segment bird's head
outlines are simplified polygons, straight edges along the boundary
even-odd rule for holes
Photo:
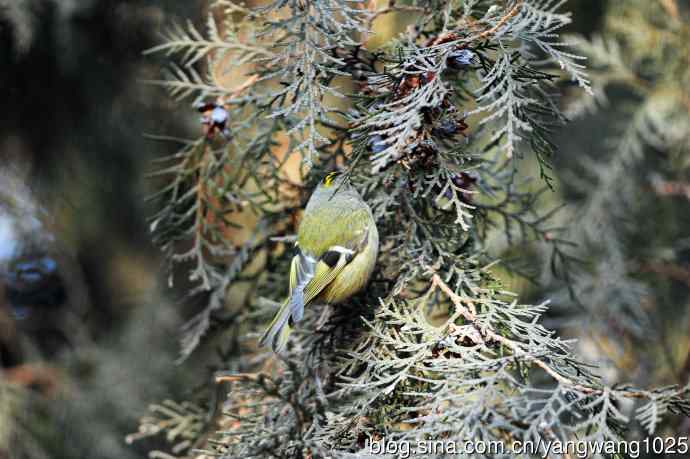
[[[325,189],[335,189],[342,183],[346,176],[341,172],[337,171],[333,171],[326,174],[320,183],[318,187]]]

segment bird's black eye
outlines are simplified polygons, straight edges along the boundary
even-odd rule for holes
[[[325,176],[322,182],[324,186],[328,187],[332,185],[335,178],[341,174],[340,172],[331,172]]]

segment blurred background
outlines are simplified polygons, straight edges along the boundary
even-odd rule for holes
[[[173,363],[178,353],[178,331],[186,311],[174,305],[175,292],[168,291],[159,253],[149,242],[145,197],[151,189],[144,176],[153,158],[176,151],[178,144],[149,140],[147,133],[194,137],[198,117],[191,111],[178,110],[164,91],[143,81],[161,79],[161,62],[141,52],[159,42],[162,30],[175,21],[197,20],[206,13],[202,1],[0,0],[0,89],[0,251],[0,458],[116,458],[145,457],[149,444],[126,445],[124,435],[137,430],[137,421],[150,402],[177,395],[182,397],[200,381],[193,362],[182,369]]]
[[[155,438],[129,445],[125,441],[149,403],[167,398],[186,399],[209,374],[199,354],[177,366],[179,325],[193,312],[175,302],[180,292],[168,290],[161,256],[150,242],[146,218],[151,212],[144,199],[154,188],[145,177],[154,158],[173,152],[180,146],[173,141],[152,140],[146,134],[192,138],[199,134],[198,114],[187,105],[174,103],[165,91],[144,81],[160,79],[165,63],[160,56],[144,56],[142,51],[160,42],[160,33],[175,22],[204,23],[207,5],[205,1],[143,0],[0,0],[0,323],[0,458],[136,458],[155,447]],[[510,286],[530,298],[554,297],[554,308],[546,324],[580,339],[584,358],[604,365],[610,382],[629,379],[644,383],[687,382],[687,342],[690,229],[688,202],[686,145],[677,152],[661,146],[638,162],[616,162],[611,144],[627,126],[631,109],[647,99],[636,85],[667,99],[683,100],[670,82],[682,83],[685,74],[659,65],[672,61],[680,70],[690,37],[682,20],[688,2],[623,0],[613,5],[601,0],[571,0],[564,7],[574,13],[571,31],[593,40],[600,35],[618,39],[624,46],[622,59],[640,64],[630,81],[615,81],[596,95],[605,109],[592,116],[584,104],[571,105],[576,121],[554,136],[563,153],[555,160],[556,191],[547,198],[552,205],[564,200],[594,223],[570,235],[589,234],[577,256],[584,257],[589,275],[603,284],[575,284],[576,296],[544,271],[540,287],[516,277],[505,277]],[[608,224],[603,216],[616,214],[625,222],[624,236],[597,240],[597,228]],[[608,181],[592,172],[600,161],[615,168],[616,179]],[[651,135],[660,129],[679,129],[669,121],[642,128]],[[588,322],[606,327],[581,330],[583,309]],[[631,187],[633,209],[619,196]],[[550,253],[530,251],[532,259],[549,260]],[[666,29],[675,14],[679,25],[669,33]],[[525,161],[525,171],[536,174],[534,163]],[[570,227],[578,211],[560,223]],[[600,188],[609,192],[600,198],[590,192]],[[641,181],[625,185],[625,178],[641,177]],[[620,250],[601,250],[602,240],[607,248],[620,245]],[[648,14],[649,3],[661,16]],[[625,24],[637,27],[636,31],[625,30]],[[678,124],[688,119],[673,115]],[[594,204],[614,202],[591,210]]]

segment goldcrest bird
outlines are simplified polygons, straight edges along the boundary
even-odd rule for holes
[[[270,343],[275,353],[279,353],[284,349],[292,326],[303,318],[304,307],[309,304],[325,304],[332,305],[341,303],[360,291],[367,283],[374,269],[378,252],[379,238],[375,221],[370,208],[355,189],[345,182],[345,176],[338,172],[331,172],[324,177],[310,197],[298,230],[297,243],[298,252],[292,259],[290,274],[289,294],[260,341],[261,347]]]

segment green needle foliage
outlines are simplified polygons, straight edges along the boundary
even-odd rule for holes
[[[214,2],[205,34],[192,25],[175,29],[156,50],[177,58],[169,80],[161,82],[177,97],[207,104],[200,111],[227,111],[227,123],[205,121],[206,132],[163,161],[160,190],[153,199],[159,207],[151,222],[153,236],[174,267],[187,269],[186,281],[193,283],[188,299],[202,305],[183,331],[182,360],[205,350],[202,337],[222,343],[216,366],[216,382],[199,391],[199,400],[158,404],[142,422],[140,437],[168,431],[170,453],[152,452],[150,457],[191,457],[202,453],[226,458],[301,457],[370,457],[369,441],[472,440],[503,441],[507,450],[513,442],[531,440],[618,440],[638,421],[652,434],[661,414],[688,411],[687,388],[674,386],[650,390],[624,385],[608,386],[573,354],[572,345],[539,323],[548,303],[524,304],[504,288],[496,274],[491,241],[502,235],[509,249],[537,241],[548,245],[557,276],[568,283],[575,258],[538,197],[551,186],[551,158],[557,151],[549,133],[565,120],[558,107],[558,82],[571,81],[587,94],[592,89],[581,58],[558,35],[571,18],[560,10],[563,2],[546,0],[416,2],[374,7],[358,1],[332,0],[280,1],[252,8],[222,0]],[[256,340],[287,292],[289,265],[298,214],[318,179],[340,165],[373,209],[382,241],[377,270],[367,290],[338,308],[311,307],[297,326],[283,357],[256,347]],[[368,48],[373,20],[398,11],[407,14],[410,26],[379,49]],[[535,184],[516,170],[520,157],[536,156],[540,184]],[[228,85],[222,75],[242,75]],[[207,416],[200,416],[199,405],[208,407]]]

